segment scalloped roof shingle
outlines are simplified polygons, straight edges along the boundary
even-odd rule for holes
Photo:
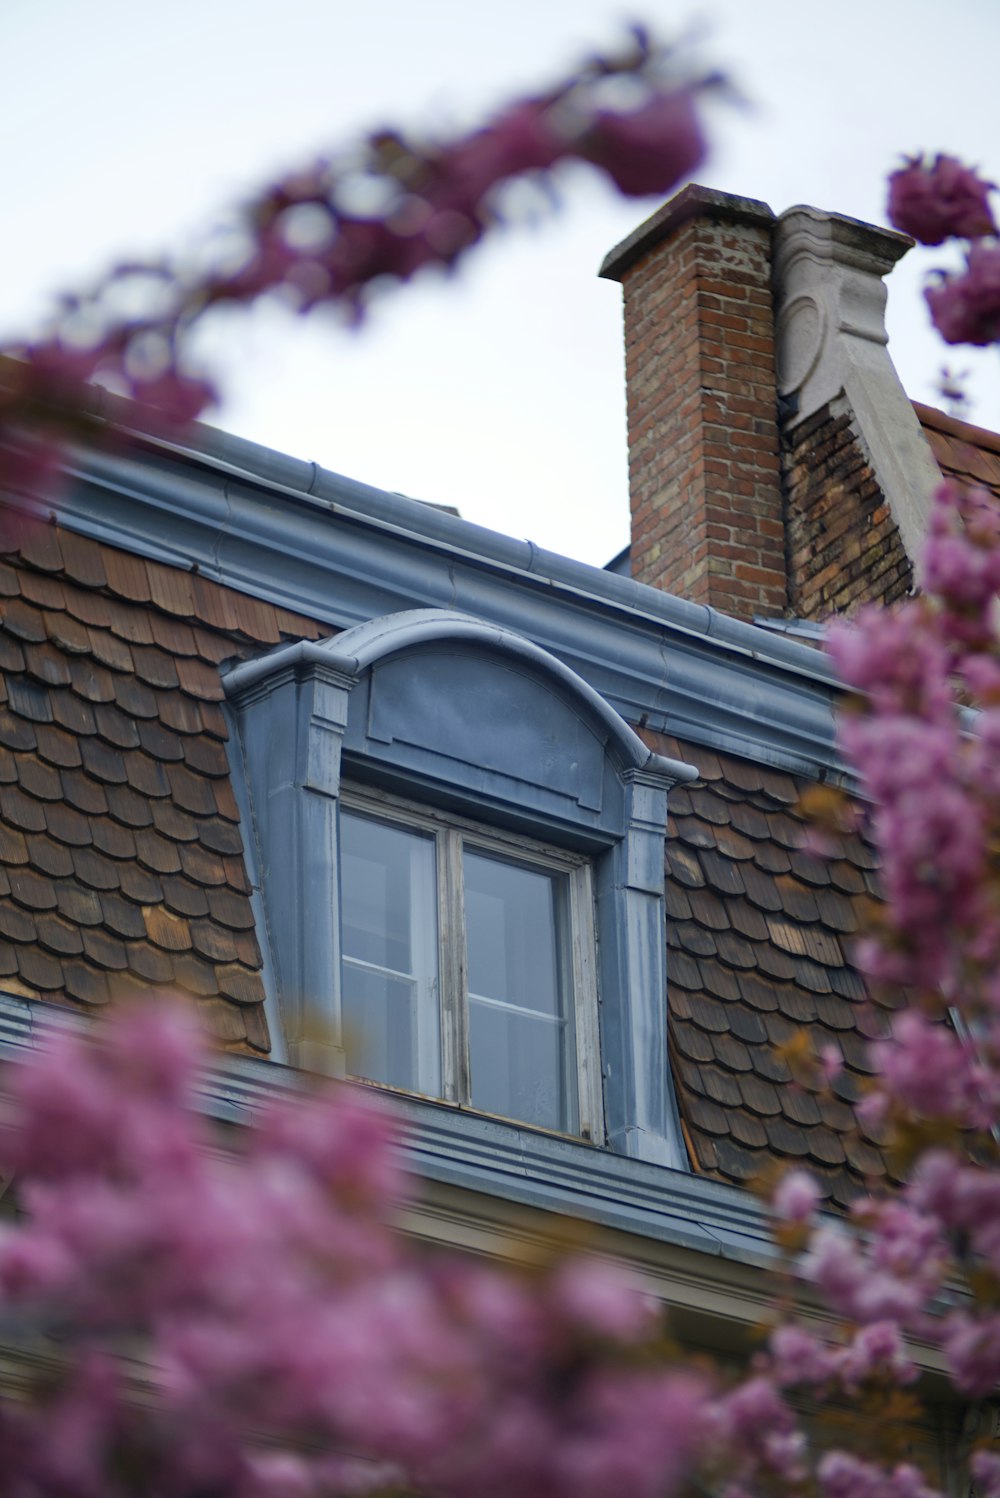
[[[219,663],[258,654],[284,639],[319,638],[327,631],[316,622],[215,584],[196,573],[143,559],[47,525],[24,530],[17,555],[0,561],[0,988],[87,1007],[134,988],[176,987],[192,992],[217,1038],[230,1047],[262,1053],[269,1049],[261,970],[236,800],[230,782]],[[875,1140],[859,1131],[852,1106],[866,1072],[862,1036],[881,1025],[850,962],[850,942],[858,924],[857,901],[875,891],[874,857],[861,837],[846,838],[836,857],[822,861],[804,849],[797,803],[805,782],[747,760],[647,733],[653,748],[696,764],[701,781],[672,791],[666,874],[671,1044],[680,1112],[695,1169],[744,1185],[776,1158],[810,1163],[841,1203],[857,1192],[865,1173],[880,1166]],[[817,1048],[833,1043],[846,1058],[835,1096],[823,1101],[798,1087],[776,1049],[804,1026]]]
[[[644,733],[652,748],[696,765],[701,779],[671,792],[666,867],[670,1040],[679,1109],[696,1169],[744,1186],[763,1174],[775,1159],[806,1165],[816,1173],[834,1201],[846,1206],[869,1174],[882,1171],[877,1134],[858,1121],[853,1106],[870,1068],[864,1041],[885,1032],[885,1011],[872,1001],[851,962],[851,943],[861,924],[861,903],[877,895],[877,864],[872,850],[860,833],[841,837],[828,857],[818,858],[804,846],[807,825],[797,805],[809,782],[781,771],[665,736]],[[800,1087],[778,1049],[805,1031],[815,1054],[832,1045],[845,1064],[828,1097]]]
[[[939,468],[944,476],[964,484],[986,486],[1000,499],[1000,435],[946,414],[934,408],[914,402],[914,408]]]
[[[286,638],[319,637],[324,631],[312,621],[221,587],[198,575],[122,552],[51,526],[21,526],[18,553],[0,561],[0,986],[92,1007],[134,987],[169,986],[194,994],[211,1030],[224,1044],[265,1053],[269,1048],[257,943],[236,801],[230,781],[219,666],[224,659],[253,655]]]

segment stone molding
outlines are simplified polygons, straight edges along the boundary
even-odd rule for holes
[[[918,556],[927,528],[931,496],[941,476],[889,355],[885,318],[887,291],[882,279],[913,244],[905,235],[802,205],[788,209],[776,222],[773,259],[778,390],[786,406],[786,431],[791,431],[843,393],[852,414],[854,428],[892,512],[911,562]]]
[[[641,258],[673,235],[681,227],[693,218],[704,218],[721,223],[751,225],[767,229],[776,221],[773,210],[764,202],[727,193],[692,183],[673,197],[605,255],[598,274],[603,279],[620,280],[627,270]]]

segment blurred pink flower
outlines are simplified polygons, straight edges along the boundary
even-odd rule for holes
[[[586,158],[606,171],[619,191],[631,197],[667,193],[699,166],[707,149],[696,106],[696,92],[691,89],[678,89],[671,93],[655,94],[636,108],[627,112],[600,111],[595,116],[582,151]]]
[[[996,234],[997,230],[989,205],[989,194],[993,189],[993,184],[985,182],[954,157],[939,154],[931,164],[925,164],[923,157],[913,158],[889,177],[888,215],[893,226],[925,245],[938,245],[950,237],[970,239]]]
[[[807,1222],[816,1211],[821,1198],[819,1188],[814,1178],[803,1170],[790,1170],[783,1175],[772,1199],[772,1207],[779,1220],[795,1223]]]
[[[938,279],[927,287],[925,294],[934,324],[948,344],[965,343],[983,347],[1000,339],[1000,242],[976,241],[968,251],[965,270],[960,273],[941,273]]]

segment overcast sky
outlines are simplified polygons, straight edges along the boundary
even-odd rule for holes
[[[558,76],[592,46],[607,46],[639,14],[665,34],[698,33],[697,55],[727,70],[751,105],[712,114],[712,158],[698,176],[709,185],[766,201],[777,212],[800,202],[884,223],[884,178],[903,152],[940,148],[965,156],[1000,178],[1000,148],[995,141],[1000,19],[999,0],[709,0],[701,7],[655,0],[624,6],[608,0],[508,0],[493,6],[462,0],[211,0],[0,0],[0,161],[5,227],[0,254],[0,337],[32,331],[54,290],[81,285],[114,258],[184,244],[218,209],[267,176],[375,124],[472,121],[508,97]],[[379,486],[458,507],[465,517],[600,565],[627,542],[628,514],[619,288],[595,277],[604,253],[658,206],[654,201],[624,203],[579,169],[566,178],[559,218],[498,237],[453,282],[411,288],[383,301],[360,339],[324,324],[260,316],[226,329],[229,398],[216,422],[263,443]],[[928,330],[919,287],[935,253],[913,251],[890,280],[891,351],[911,396],[937,403],[936,378],[949,353]],[[951,367],[971,371],[972,420],[1000,427],[1000,359],[995,352],[976,358],[959,351]]]

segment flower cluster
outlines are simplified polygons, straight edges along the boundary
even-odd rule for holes
[[[1000,244],[992,241],[973,244],[967,253],[965,269],[960,273],[941,273],[925,292],[933,323],[948,344],[969,344],[973,346],[987,346],[1000,340]]]
[[[889,176],[888,216],[895,227],[925,245],[936,246],[953,237],[971,239],[997,234],[996,226],[989,204],[989,196],[994,184],[985,182],[973,171],[953,157],[940,154],[928,165],[922,157],[910,158],[903,167]]]
[[[992,494],[945,484],[936,494],[923,570],[924,596],[831,631],[830,647],[843,678],[859,695],[840,727],[844,748],[871,800],[871,823],[882,856],[885,903],[859,954],[872,979],[886,988],[905,984],[908,1006],[898,1010],[889,1037],[873,1047],[878,1076],[861,1109],[887,1126],[891,1162],[906,1181],[895,1194],[861,1202],[854,1213],[861,1235],[825,1226],[813,1231],[800,1267],[844,1320],[858,1329],[838,1347],[818,1342],[793,1322],[779,1328],[772,1340],[770,1370],[781,1386],[861,1391],[874,1378],[900,1388],[914,1375],[901,1337],[916,1335],[940,1348],[957,1391],[973,1399],[993,1394],[1000,1380],[1000,1193],[996,1141],[1000,1107],[1000,812],[1000,654],[996,600],[1000,590],[1000,514]],[[927,1493],[926,1478],[904,1463],[888,1471],[842,1452],[823,1457],[816,1471],[822,1493]],[[998,1458],[983,1450],[972,1463],[983,1492],[1000,1492]],[[786,1222],[798,1202],[808,1212],[805,1185],[789,1177],[775,1203]],[[969,254],[995,254],[996,245],[981,240]]]
[[[951,156],[939,155],[929,165],[920,157],[908,160],[903,168],[891,175],[888,208],[891,223],[926,246],[937,246],[949,240],[967,241],[964,269],[958,272],[937,272],[925,292],[932,320],[947,343],[983,346],[1000,341],[1000,248],[997,225],[988,200],[995,187]]]
[[[830,1452],[821,1459],[818,1472],[823,1498],[940,1498],[938,1491],[929,1486],[923,1474],[911,1464],[898,1464],[888,1475],[874,1464],[846,1452]]]
[[[859,693],[866,710],[847,715],[841,725],[842,743],[874,804],[872,823],[882,855],[886,905],[880,940],[863,944],[860,955],[871,975],[933,994],[966,992],[970,961],[977,971],[1000,962],[1000,936],[990,870],[1000,814],[1000,724],[995,711],[1000,695],[1000,655],[996,643],[995,598],[1000,587],[1000,520],[992,495],[947,483],[936,493],[924,563],[925,596],[890,612],[870,610],[853,625],[831,628],[829,647],[844,680]],[[910,1079],[925,1078],[923,1106],[934,1115],[950,1112],[941,1092],[947,1067],[970,1083],[969,1107],[985,1094],[966,1045],[911,1015],[897,1029],[896,1044],[911,1053]],[[970,734],[964,704],[982,704],[976,732]],[[895,1071],[892,1084],[902,1090],[904,1071]],[[938,1087],[937,1104],[926,1089]]]
[[[626,1490],[645,1498],[679,1498],[692,1484],[730,1498],[800,1489],[813,1468],[821,1493],[849,1492],[848,1479],[908,1498],[936,1498],[915,1468],[897,1464],[877,1487],[878,1466],[838,1453],[816,1462],[787,1393],[805,1390],[851,1397],[911,1384],[916,1374],[902,1337],[941,1291],[950,1266],[945,1222],[1000,1273],[1000,1190],[988,1174],[939,1154],[923,1161],[908,1202],[865,1203],[856,1213],[866,1241],[826,1227],[815,1232],[802,1269],[851,1326],[838,1343],[785,1323],[745,1380],[728,1389],[668,1355],[656,1310],[617,1267],[590,1258],[558,1256],[516,1269],[418,1251],[393,1228],[405,1192],[391,1122],[360,1088],[294,1093],[264,1109],[253,1126],[222,1140],[196,1106],[203,1045],[184,1008],[160,1000],[123,1012],[91,1038],[71,1029],[11,1075],[0,1157],[17,1179],[22,1215],[0,1238],[0,1318],[22,1345],[40,1352],[54,1370],[26,1399],[0,1402],[0,1443],[7,1485],[16,1493],[161,1498],[332,1498],[404,1490],[458,1498],[610,1498]],[[960,1388],[976,1394],[999,1375],[995,1321],[956,1307],[940,1323],[939,1338]],[[776,1213],[797,1228],[814,1223],[818,1192],[806,1176],[793,1171],[775,1195]]]
[[[1000,1187],[996,1131],[1000,1120],[1000,692],[1000,643],[996,600],[1000,592],[1000,512],[991,493],[944,483],[936,494],[923,566],[924,594],[889,611],[871,610],[830,631],[829,646],[844,682],[855,694],[840,724],[842,746],[858,776],[881,857],[884,901],[856,955],[875,985],[896,1003],[890,1034],[871,1048],[877,1076],[858,1109],[885,1130],[888,1164],[904,1184],[858,1200],[846,1224],[816,1221],[817,1189],[801,1171],[789,1171],[772,1195],[777,1235],[800,1281],[808,1281],[839,1320],[839,1334],[820,1336],[786,1309],[756,1367],[766,1386],[815,1399],[856,1399],[878,1427],[880,1410],[887,1412],[886,1433],[916,1379],[913,1339],[937,1347],[960,1397],[993,1397],[1000,1382]],[[871,1494],[939,1498],[930,1477],[893,1449],[887,1433],[883,1450],[828,1450],[810,1468],[823,1498]],[[1000,1494],[1000,1457],[984,1448],[968,1454],[978,1492]]]
[[[597,1261],[571,1258],[519,1272],[410,1250],[390,1224],[403,1190],[391,1124],[361,1091],[346,1088],[292,1096],[268,1109],[223,1152],[194,1105],[202,1048],[183,1011],[161,1001],[125,1013],[94,1042],[68,1032],[14,1076],[1,1154],[17,1178],[23,1218],[0,1242],[0,1315],[57,1361],[60,1373],[29,1402],[0,1404],[5,1490],[32,1493],[197,1495],[349,1494],[398,1486],[450,1495],[538,1495],[592,1498],[628,1491],[651,1498],[677,1490],[701,1458],[710,1423],[705,1377],[651,1357],[660,1334],[658,1316],[619,1269]]]

